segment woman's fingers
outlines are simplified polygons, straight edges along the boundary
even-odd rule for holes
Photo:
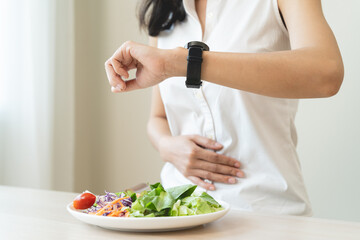
[[[138,90],[136,89],[140,89],[143,87],[139,86],[139,85],[137,80],[135,79],[130,79],[132,80],[128,80],[125,82],[126,86],[125,92],[129,91]]]
[[[223,148],[223,146],[219,143],[209,138],[198,135],[194,135],[190,136],[191,139],[192,140],[198,145],[202,147],[207,149],[211,149],[217,151]]]
[[[205,179],[207,179],[214,182],[218,182],[231,184],[235,184],[237,181],[235,177],[221,174],[208,171],[201,169],[193,169],[190,174],[193,176],[199,177]]]
[[[106,72],[109,82],[112,87],[112,91],[121,91],[125,89],[126,88],[126,84],[125,83],[120,76],[115,71],[110,60],[107,60],[105,64],[105,68]]]
[[[215,186],[213,184],[205,182],[205,181],[198,177],[194,176],[190,176],[187,178],[195,184],[205,189],[213,191],[214,189],[215,191]]]
[[[119,60],[115,58],[111,58],[111,60],[110,58],[111,64],[113,68],[116,73],[124,78],[128,78],[129,76],[128,72],[128,68],[122,64]]]
[[[201,160],[199,160],[194,162],[193,167],[194,169],[198,169],[205,170],[209,172],[218,173],[223,175],[232,176],[238,177],[241,178],[245,176],[244,172],[237,168],[226,165],[213,163],[207,161]]]
[[[214,163],[219,164],[227,165],[232,167],[239,168],[241,165],[241,163],[237,160],[233,158],[223,155],[219,154],[215,152],[204,149],[200,149],[198,152],[198,157],[203,160]]]
[[[110,83],[113,92],[128,91],[149,87],[159,83],[170,76],[166,70],[165,66],[166,66],[168,55],[165,53],[170,53],[170,50],[160,50],[160,49],[129,41],[127,41],[119,47],[110,59],[106,62],[106,69]],[[124,82],[124,79],[129,78],[129,70],[136,69],[136,79]]]
[[[136,54],[135,55],[133,54],[137,52],[135,48],[142,48],[142,46],[136,43],[129,41],[127,41],[115,52],[111,58],[112,59],[114,60],[114,65],[116,71],[118,67],[120,71],[121,71],[125,69],[124,75],[121,73],[117,73],[120,75],[126,78],[130,77],[128,76],[128,70],[135,68],[137,64],[138,60]],[[115,61],[115,60],[119,63],[118,65]]]
[[[112,87],[112,92],[118,92],[123,91],[127,87],[123,78],[128,78],[129,76],[128,70],[136,68],[137,60],[132,56],[130,50],[132,43],[126,42],[118,49],[110,59],[105,62],[105,68],[109,82]]]

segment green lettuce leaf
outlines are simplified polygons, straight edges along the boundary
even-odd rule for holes
[[[200,196],[199,197],[203,199],[209,204],[213,207],[218,208],[222,206],[211,196],[207,193],[206,192],[202,192]]]
[[[195,185],[187,184],[189,185],[185,185],[173,187],[166,190],[175,200],[182,199],[191,195],[195,190],[197,186]]]
[[[207,194],[209,196],[203,195],[202,194],[199,196],[193,196],[187,197],[183,199],[181,204],[184,206],[188,207],[189,209],[193,210],[193,215],[203,214],[215,212],[221,210],[220,204],[215,201],[211,196]]]
[[[179,208],[179,216],[184,216],[195,215],[195,214],[194,210],[191,209],[183,205],[182,204]]]
[[[215,212],[223,209],[219,203],[215,199],[205,192],[199,193],[195,193],[196,185],[186,185],[169,188],[166,191],[160,183],[150,185],[150,191],[143,191],[132,205],[130,213],[130,217],[150,217],[173,216],[185,216],[203,214]],[[132,195],[132,193],[128,193],[128,195]]]
[[[173,206],[170,213],[170,216],[179,216],[179,209],[181,202],[181,200],[177,200]]]
[[[158,212],[164,209],[171,208],[175,202],[175,201],[169,193],[165,192],[161,192],[159,196],[145,196],[144,200],[145,206],[146,208],[151,210],[158,211]]]
[[[170,210],[173,206],[175,202],[173,198],[169,193],[165,191],[163,187],[160,183],[155,183],[157,184],[150,185],[151,191],[147,191],[142,193],[132,205],[132,209],[130,215],[135,216],[140,216],[139,212],[145,216],[153,214],[155,216],[167,216],[170,214]]]
[[[144,217],[144,214],[143,213],[139,211],[131,210],[130,218],[131,217]]]

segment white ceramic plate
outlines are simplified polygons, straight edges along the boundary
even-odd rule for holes
[[[73,208],[72,203],[68,204],[67,209],[74,217],[86,223],[98,226],[109,229],[122,231],[145,232],[149,232],[170,231],[179,230],[183,229],[190,228],[212,222],[222,217],[229,211],[230,207],[228,203],[222,201],[218,201],[224,209],[220,211],[212,213],[199,215],[187,216],[165,217],[141,218],[120,218],[116,217],[96,216],[83,213],[78,211]]]

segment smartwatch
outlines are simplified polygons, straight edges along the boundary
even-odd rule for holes
[[[185,84],[187,88],[198,88],[202,85],[201,76],[201,65],[203,60],[202,55],[203,51],[209,51],[209,48],[205,43],[197,41],[192,41],[188,43],[184,47],[188,49],[187,66],[187,74]]]

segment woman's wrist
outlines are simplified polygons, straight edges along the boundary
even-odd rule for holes
[[[164,135],[160,137],[158,144],[158,150],[162,159],[166,162],[170,162],[168,158],[164,156],[164,150],[168,148],[168,146],[167,146],[171,137],[173,136],[171,135]]]
[[[164,135],[160,137],[158,143],[159,143],[158,145],[158,149],[160,152],[162,148],[167,146],[166,145],[166,144],[172,136],[170,135]]]
[[[171,77],[182,76],[186,76],[187,66],[187,58],[188,50],[184,48],[178,47],[174,49],[172,49],[166,50],[165,65],[165,74],[167,78]]]

